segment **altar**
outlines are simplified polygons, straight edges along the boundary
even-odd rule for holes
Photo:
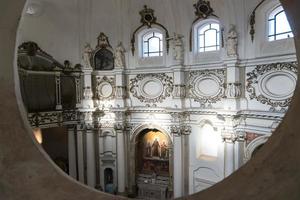
[[[139,176],[137,186],[138,184],[138,198],[143,199],[163,200],[170,199],[171,195],[171,191],[169,191],[169,179],[168,177],[158,176],[154,178],[153,176],[144,174],[140,174]]]

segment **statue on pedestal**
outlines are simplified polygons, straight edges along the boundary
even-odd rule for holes
[[[125,57],[124,53],[126,52],[122,44],[122,42],[119,42],[118,45],[115,50],[114,61],[115,67],[118,68],[124,68],[125,66]]]
[[[235,57],[239,55],[237,54],[238,38],[238,34],[237,34],[235,26],[231,24],[230,27],[229,32],[228,30],[227,41],[227,55],[231,57]]]
[[[181,63],[183,63],[184,57],[184,46],[182,38],[183,38],[183,35],[182,35],[175,33],[174,32],[174,36],[171,38],[169,38],[169,40],[173,40],[173,56],[174,60],[179,61]]]
[[[84,48],[83,56],[84,66],[86,68],[92,68],[91,65],[91,58],[93,50],[90,45],[91,44],[87,43],[86,44]]]

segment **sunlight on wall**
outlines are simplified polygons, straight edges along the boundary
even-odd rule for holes
[[[199,138],[197,148],[197,157],[202,159],[204,157],[216,157],[218,156],[218,152],[219,138],[217,133],[214,129],[210,124],[204,124],[206,125],[202,126],[201,132]]]

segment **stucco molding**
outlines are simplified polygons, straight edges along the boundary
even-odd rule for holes
[[[248,92],[250,100],[254,99],[263,104],[269,105],[274,109],[278,107],[284,108],[290,105],[292,98],[295,86],[296,86],[297,74],[298,70],[297,69],[297,63],[293,62],[287,62],[285,63],[275,63],[263,65],[259,65],[252,71],[247,74],[247,80],[246,91]],[[270,83],[275,80],[275,78],[279,76],[285,78],[288,82],[287,84],[292,85],[284,91],[284,93],[280,92],[276,92],[272,87]]]
[[[219,101],[224,97],[225,97],[225,79],[226,73],[225,69],[216,69],[212,70],[206,70],[194,71],[190,72],[189,79],[189,96],[194,99],[194,101],[204,104],[208,103],[209,104],[215,103]],[[210,85],[207,85],[207,88],[200,87],[201,82],[202,83],[210,83]]]
[[[130,93],[131,93],[133,97],[135,97],[141,101],[139,102],[154,104],[158,103],[162,103],[167,97],[170,97],[173,91],[173,78],[169,76],[164,73],[160,73],[156,74],[150,73],[152,74],[140,74],[138,75],[134,78],[130,80]]]

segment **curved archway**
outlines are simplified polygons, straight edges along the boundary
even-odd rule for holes
[[[0,87],[1,95],[6,98],[1,98],[0,118],[7,120],[0,123],[0,163],[0,171],[2,175],[0,182],[1,186],[0,197],[6,199],[18,199],[22,198],[33,199],[70,199],[74,200],[85,199],[116,199],[114,197],[93,191],[73,182],[65,176],[53,165],[49,165],[50,160],[44,152],[38,150],[38,145],[27,132],[20,115],[16,98],[21,98],[18,93],[14,94],[15,85],[13,71],[13,60],[17,22],[19,17],[16,13],[21,13],[25,0],[12,0],[8,2],[3,0],[0,4],[1,12],[5,20],[1,21],[1,50]],[[293,102],[283,122],[278,128],[267,144],[258,155],[243,168],[221,183],[210,189],[202,193],[191,196],[190,199],[214,199],[218,200],[233,199],[241,199],[245,200],[250,199],[282,199],[297,200],[300,196],[299,185],[300,181],[299,174],[300,159],[297,153],[300,147],[299,142],[300,135],[296,131],[300,129],[299,117],[300,105],[297,103],[300,102],[299,86],[297,86],[297,90],[294,97]],[[299,16],[300,1],[295,0],[281,0],[285,7],[296,37],[295,39],[299,52],[300,38],[299,32],[300,28],[300,21],[295,21]],[[54,184],[48,184],[54,181]],[[300,55],[298,51],[298,59]],[[243,181],[246,177],[247,181]]]
[[[250,160],[252,158],[254,151],[258,148],[259,148],[266,143],[269,138],[269,136],[261,136],[256,138],[248,144],[247,148],[246,148],[244,161],[246,162]]]
[[[142,124],[134,129],[131,134],[130,141],[130,154],[128,160],[130,169],[129,172],[129,187],[130,196],[134,197],[138,194],[139,196],[143,196],[149,192],[145,191],[149,186],[145,185],[149,183],[155,185],[156,179],[161,179],[158,181],[164,184],[166,188],[172,187],[171,180],[173,175],[173,171],[172,169],[173,165],[172,158],[173,160],[172,149],[172,138],[169,133],[165,129],[160,126],[156,124]],[[143,183],[139,185],[140,189],[142,186],[142,192],[139,190],[138,192],[138,183]],[[160,149],[163,147],[164,148],[164,152]],[[164,193],[165,197],[168,193]]]

